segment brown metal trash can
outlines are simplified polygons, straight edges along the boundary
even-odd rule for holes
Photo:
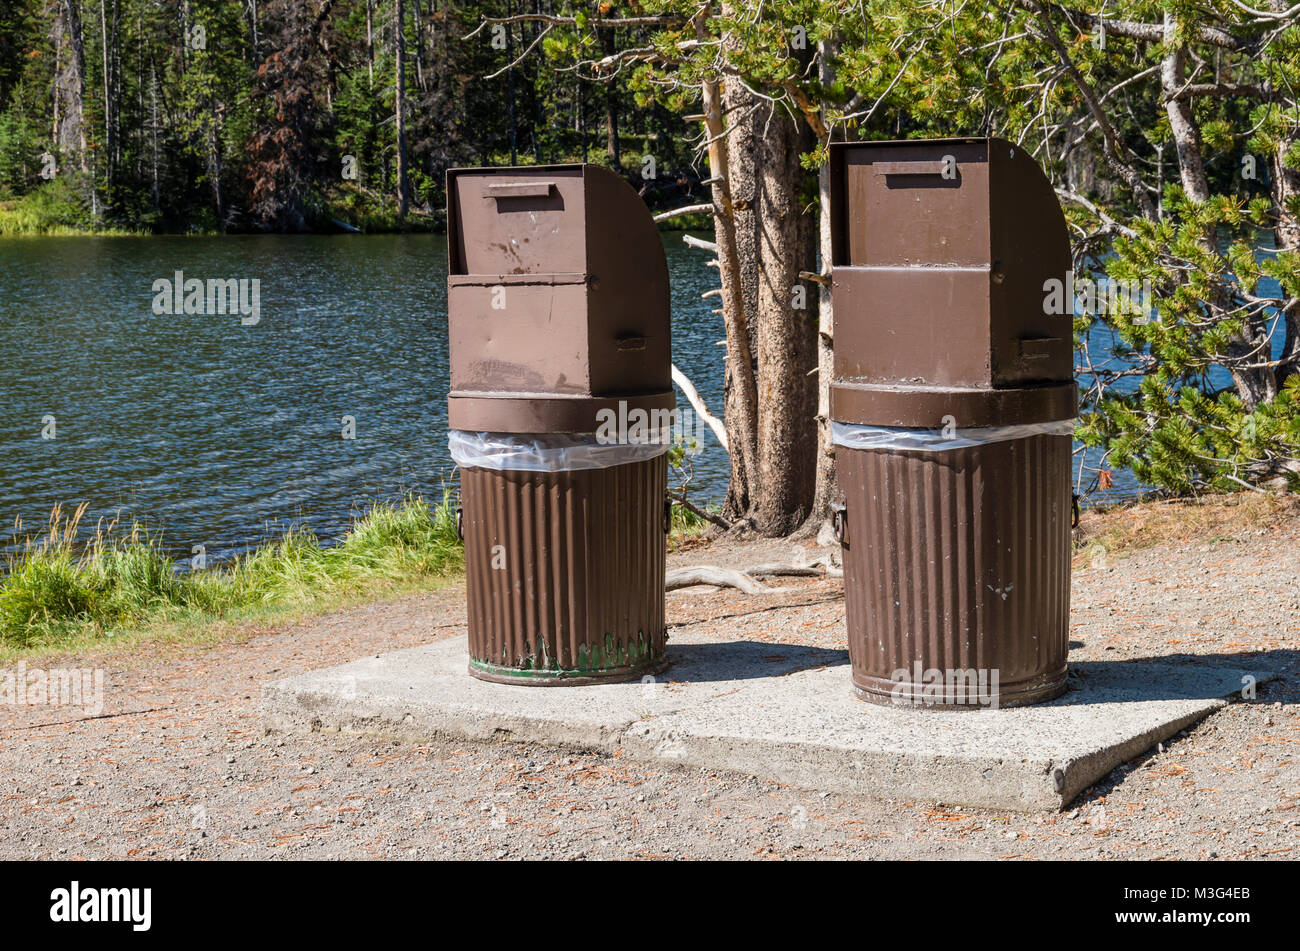
[[[664,587],[664,496],[666,455],[642,462],[605,468],[549,473],[469,467],[461,470],[470,638],[470,671],[480,678],[504,683],[578,684],[635,678],[663,669],[666,654]]]
[[[1072,315],[1045,308],[1045,280],[1067,281],[1070,264],[1068,232],[1050,184],[1029,155],[1006,141],[992,138],[844,144],[832,147],[834,354],[831,417],[843,506],[835,515],[844,553],[846,612],[853,687],[869,701],[955,709],[1022,705],[1051,699],[1065,691],[1069,617],[1072,421],[1078,408],[1072,376]]]
[[[595,165],[451,170],[447,178],[449,251],[448,308],[450,356],[449,442],[461,472],[461,521],[467,569],[470,674],[493,682],[555,686],[637,679],[666,667],[664,599],[667,453],[673,407],[667,269],[660,237],[643,202],[623,179]]]

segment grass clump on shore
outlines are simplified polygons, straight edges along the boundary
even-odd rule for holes
[[[96,221],[71,183],[61,177],[42,185],[20,198],[0,198],[0,236],[30,235],[51,236],[111,235],[137,234],[142,232],[109,223]]]
[[[673,548],[700,535],[710,527],[711,523],[704,517],[674,501],[671,508],[670,517],[670,529],[668,537],[668,546]],[[719,506],[706,506],[706,510],[713,514],[717,514]]]
[[[457,533],[454,501],[446,494],[435,507],[415,495],[398,504],[377,502],[355,522],[339,544],[324,547],[310,531],[292,527],[279,538],[224,565],[183,574],[162,547],[160,537],[135,524],[121,534],[100,524],[87,543],[78,542],[85,504],[69,515],[56,506],[42,538],[22,541],[23,551],[10,556],[0,582],[0,646],[20,648],[84,639],[88,635],[110,636],[118,629],[186,619],[198,624],[271,608],[290,608],[335,599],[374,589],[399,589],[453,573],[463,564],[463,549]]]

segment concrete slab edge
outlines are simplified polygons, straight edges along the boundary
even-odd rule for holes
[[[609,724],[585,724],[527,716],[513,716],[497,712],[487,715],[473,709],[450,706],[395,706],[391,698],[368,698],[364,695],[340,698],[337,694],[305,688],[290,680],[265,685],[262,696],[261,721],[265,731],[293,733],[324,732],[373,735],[415,743],[435,737],[480,742],[525,742],[576,749],[611,752],[618,748],[621,736],[632,721]]]
[[[767,741],[757,744],[746,738],[686,735],[642,721],[597,725],[493,713],[488,717],[475,710],[418,705],[394,707],[388,698],[345,697],[295,686],[290,681],[267,685],[263,690],[262,723],[267,731],[339,733],[380,736],[412,743],[438,738],[484,742],[525,742],[560,748],[611,753],[621,749],[634,759],[682,767],[716,769],[769,779],[802,789],[1011,811],[1057,811],[1069,805],[1077,795],[1118,766],[1226,705],[1225,701],[1207,701],[1205,706],[1128,740],[1063,763],[1034,759],[1013,761],[983,757],[918,757],[905,753],[882,751],[846,756],[843,749],[798,742]]]

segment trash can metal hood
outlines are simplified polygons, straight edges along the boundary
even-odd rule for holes
[[[450,362],[449,424],[454,429],[503,432],[591,432],[599,410],[625,402],[630,409],[670,409],[672,405],[668,275],[660,236],[637,193],[612,171],[588,164],[517,168],[456,169],[447,175],[449,254],[448,303]]]
[[[879,425],[927,427],[942,425],[939,408],[968,427],[1071,418],[1078,400],[1072,378],[1072,315],[1044,312],[1045,280],[1065,280],[1071,262],[1066,224],[1050,183],[1024,149],[998,138],[847,143],[832,146],[832,277],[836,315],[852,313],[853,320],[836,320],[831,416],[842,421]]]

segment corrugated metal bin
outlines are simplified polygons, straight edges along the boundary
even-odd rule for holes
[[[634,679],[663,669],[667,660],[664,597],[667,462],[674,398],[671,381],[668,275],[661,240],[645,205],[625,181],[599,166],[567,165],[450,170],[447,177],[449,253],[448,304],[450,360],[449,426],[452,455],[461,468],[462,531],[466,553],[470,673],[483,680],[536,685],[566,685]]]
[[[831,416],[844,508],[835,515],[844,550],[848,638],[854,688],[866,700],[948,708],[1021,705],[1050,699],[1065,691],[1069,609],[1071,500],[1069,474],[1077,389],[1072,379],[1072,316],[1044,307],[1046,280],[1066,281],[1070,262],[1068,233],[1051,185],[1028,153],[998,138],[845,143],[832,147],[834,358]]]

